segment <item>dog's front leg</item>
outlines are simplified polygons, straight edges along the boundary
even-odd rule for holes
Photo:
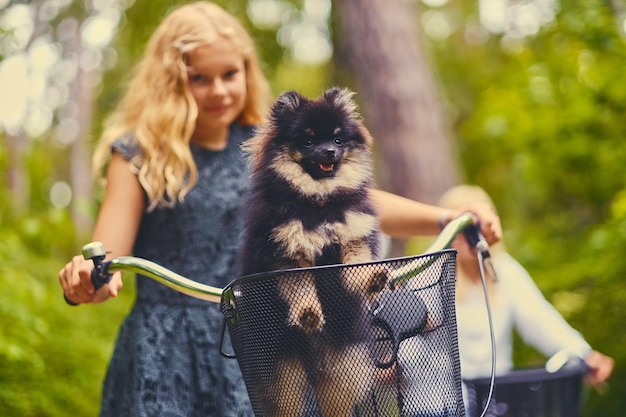
[[[356,268],[344,268],[342,275],[344,286],[348,289],[359,294],[363,295],[365,299],[372,301],[385,287],[389,279],[387,267],[382,265],[369,265]],[[366,240],[358,240],[347,243],[343,248],[343,262],[347,264],[369,262],[373,260],[373,256],[369,244]]]
[[[314,276],[311,272],[302,272],[297,278],[291,274],[289,278],[279,278],[278,285],[280,295],[286,302],[288,306],[288,311],[287,324],[290,326],[296,326],[308,334],[321,331],[325,323],[324,315],[322,310],[322,306],[318,297]]]
[[[288,277],[280,278],[278,282],[278,287],[280,295],[287,303],[289,309],[287,321],[288,325],[300,328],[307,334],[321,331],[325,323],[324,315],[315,284],[315,278],[311,272],[303,272],[297,277],[292,274]],[[301,221],[295,220],[277,227],[273,230],[273,240],[277,242],[283,255],[283,261],[276,269],[305,268],[314,266],[316,255],[323,249],[324,239],[314,232],[306,231]]]

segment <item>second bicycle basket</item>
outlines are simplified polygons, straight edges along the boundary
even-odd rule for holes
[[[572,362],[555,372],[549,372],[542,368],[516,369],[495,378],[495,388],[491,401],[487,404],[491,381],[488,377],[470,379],[466,380],[468,417],[479,417],[483,409],[487,406],[486,417],[522,417],[526,416],[541,417],[578,417],[582,415],[583,397],[583,378],[588,369],[580,363]]]
[[[240,365],[256,417],[288,417],[464,416],[455,314],[455,250],[446,250],[429,254],[354,265],[338,265],[255,274],[235,280],[223,290],[221,304],[235,355]]]

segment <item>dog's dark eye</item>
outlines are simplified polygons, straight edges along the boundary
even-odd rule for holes
[[[343,143],[341,139],[337,137],[338,138],[334,138],[334,141],[336,145],[341,146],[343,145]]]
[[[305,140],[303,143],[303,145],[305,148],[309,148],[313,146],[313,144],[312,140]]]

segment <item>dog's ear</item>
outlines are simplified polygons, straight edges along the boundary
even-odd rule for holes
[[[278,98],[274,104],[272,108],[272,115],[276,118],[281,118],[287,115],[291,114],[300,108],[305,98],[296,91],[288,91],[282,93]]]
[[[326,101],[335,107],[341,109],[351,116],[357,118],[358,118],[358,108],[353,98],[355,93],[346,88],[332,87],[324,92],[323,97]]]
[[[346,88],[332,87],[324,92],[323,99],[333,107],[345,113],[348,118],[355,122],[360,135],[363,141],[367,146],[371,146],[373,143],[373,138],[368,130],[363,123],[356,103],[354,100],[355,93]]]

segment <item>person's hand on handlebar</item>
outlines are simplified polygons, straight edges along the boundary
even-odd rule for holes
[[[487,243],[491,245],[501,240],[502,236],[502,230],[499,216],[497,214],[491,205],[481,202],[471,202],[466,206],[459,210],[451,210],[444,214],[444,217],[440,220],[440,225],[443,226],[453,219],[467,212],[474,214],[474,215],[480,223],[481,228],[481,232]]]
[[[97,291],[95,291],[91,276],[94,267],[93,260],[87,260],[81,255],[76,255],[59,271],[59,281],[62,288],[67,299],[77,304],[90,303],[97,303],[105,301],[110,297],[116,297],[123,285],[120,271],[114,273],[109,283],[105,285]]]
[[[585,379],[591,386],[597,390],[602,391],[613,370],[614,365],[614,361],[612,358],[592,349],[585,359],[585,362],[590,369],[585,378]]]

